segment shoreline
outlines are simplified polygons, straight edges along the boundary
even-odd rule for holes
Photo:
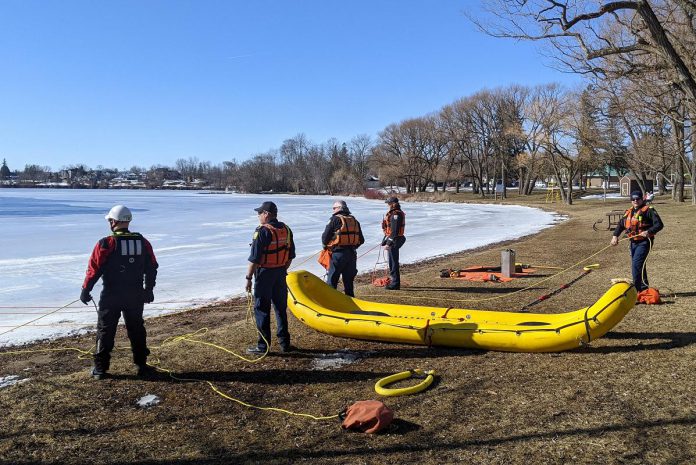
[[[484,245],[431,256],[400,265],[401,271],[407,273],[419,266],[427,266],[441,260],[466,254],[476,254],[512,244],[535,237],[547,230],[554,229],[558,227],[569,219],[568,215],[551,210],[541,209],[548,212],[554,213],[554,223],[535,232],[512,239],[505,239]],[[189,314],[196,312],[214,311],[231,307],[246,306],[246,294],[242,292],[226,298],[221,297],[209,300],[210,302],[188,307],[176,308],[165,310],[159,314],[145,317],[146,323],[156,321],[161,318],[174,318],[180,315]],[[94,334],[96,329],[78,329],[66,334],[54,337],[48,337],[17,343],[11,343],[0,345],[0,352],[18,348],[23,348],[86,337]],[[357,291],[359,284],[365,284],[366,280],[371,283],[370,277],[376,272],[374,267],[357,274],[355,279],[356,289],[356,298],[361,298]],[[122,317],[119,321],[119,327],[125,327]],[[385,264],[381,263],[378,271],[384,271]],[[96,326],[96,309],[94,315],[94,322],[89,326]],[[304,260],[309,261],[313,260],[316,256],[311,256]],[[290,271],[300,271],[304,268],[290,269]],[[520,204],[513,204],[522,207],[528,206]],[[459,203],[471,203],[469,202],[455,202]],[[414,200],[419,202],[423,200]]]
[[[235,278],[246,269],[247,243],[255,222],[242,213],[257,201],[257,197],[246,196],[224,202],[205,199],[195,193],[174,193],[174,201],[165,193],[159,194],[160,201],[155,193],[141,196],[136,193],[137,207],[154,210],[141,220],[148,236],[161,237],[161,241],[155,247],[161,267],[155,302],[145,307],[145,315],[151,318],[159,314],[172,314],[182,309],[216,304],[244,294],[244,280]],[[401,263],[420,263],[466,250],[470,251],[506,240],[514,240],[557,225],[563,217],[537,205],[502,204],[489,205],[428,194],[420,197],[409,198],[405,206],[412,213],[408,240],[401,254]],[[40,305],[47,310],[29,310],[38,314],[29,316],[9,313],[28,311],[8,309],[4,318],[7,328],[19,326],[76,298],[64,281],[54,280],[59,270],[68,271],[75,280],[83,278],[82,253],[87,257],[84,245],[103,234],[98,221],[88,227],[95,232],[75,235],[68,246],[69,254],[58,256],[50,244],[29,248],[23,234],[14,234],[13,253],[26,259],[10,261],[13,267],[4,269],[4,285],[6,301],[19,308]],[[13,346],[59,336],[71,336],[94,328],[93,310],[76,303],[54,315],[0,337],[3,346]],[[318,252],[317,241],[327,217],[320,208],[326,201],[316,196],[299,202],[283,196],[288,205],[287,218],[299,218],[298,213],[307,212],[308,218],[298,222],[294,230],[300,241],[296,263],[309,262],[292,269],[303,268],[321,277],[325,272],[312,257]],[[379,256],[378,243],[382,236],[378,222],[383,218],[383,202],[360,198],[354,206],[366,230],[367,244],[357,251],[368,255],[358,260],[360,273],[371,273]],[[206,213],[195,215],[192,208],[184,212],[188,221],[198,217],[202,224],[179,233],[172,229],[171,223],[160,221],[178,202],[179,195],[185,198],[198,197],[191,204],[203,206]],[[93,204],[88,212],[80,202],[85,197],[79,192],[66,197],[65,202],[78,215],[95,214]],[[21,273],[34,273],[37,291],[19,294]],[[40,219],[35,219],[16,230],[23,233],[34,227],[45,228]],[[229,220],[225,215],[230,206],[242,206]],[[85,222],[86,216],[71,216],[65,223]],[[55,192],[36,197],[50,200],[56,198]],[[50,267],[37,268],[37,264],[48,262]],[[162,202],[159,207],[152,208],[151,202]],[[98,202],[108,202],[109,197],[100,198]],[[4,224],[11,225],[11,219],[6,218]],[[39,232],[34,237],[45,237]]]

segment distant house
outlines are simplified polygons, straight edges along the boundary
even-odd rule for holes
[[[605,170],[592,172],[586,175],[586,187],[589,188],[593,187],[598,188],[604,187],[605,188],[612,188],[619,187],[620,181],[619,173],[615,169],[607,167]]]
[[[165,167],[159,167],[152,170],[150,174],[155,179],[164,181],[165,180],[177,180],[182,179],[181,175],[178,171]]]
[[[620,180],[620,194],[622,197],[626,197],[630,196],[630,193],[634,191],[643,191],[635,176],[629,175],[625,175]],[[645,180],[643,182],[645,186],[647,192],[653,192],[653,180]]]
[[[188,186],[184,180],[165,180],[162,184],[162,188],[165,189],[184,189]]]
[[[371,189],[369,188],[375,189],[380,187],[380,182],[378,177],[373,175],[367,175],[364,181],[366,188]]]

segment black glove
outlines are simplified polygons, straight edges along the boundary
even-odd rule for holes
[[[381,246],[385,246],[387,243],[387,237],[384,237],[381,243]]]
[[[152,289],[145,289],[143,292],[143,299],[144,303],[152,303],[154,300],[154,294]]]
[[[84,287],[81,291],[80,297],[79,299],[83,304],[87,305],[92,299],[92,297],[89,291],[85,288]]]

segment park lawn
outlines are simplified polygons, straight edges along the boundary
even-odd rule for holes
[[[176,381],[163,372],[154,381],[136,379],[124,330],[119,328],[110,379],[95,381],[88,376],[90,361],[71,351],[39,352],[0,355],[0,376],[19,375],[29,381],[0,390],[0,463],[82,464],[95,463],[199,464],[284,463],[368,464],[377,463],[595,464],[696,463],[696,302],[695,247],[688,242],[696,227],[696,206],[675,204],[669,198],[657,198],[654,205],[667,226],[658,236],[647,266],[651,284],[663,293],[664,305],[635,307],[616,328],[602,338],[576,350],[551,354],[510,353],[400,345],[335,338],[313,331],[291,316],[290,329],[297,352],[281,355],[274,340],[271,354],[257,363],[245,362],[215,347],[167,338],[206,329],[198,338],[240,353],[257,339],[244,300],[147,320],[153,362],[189,381]],[[371,286],[369,274],[358,277],[357,297],[408,304],[434,305],[417,297],[440,297],[443,306],[514,310],[579,275],[582,264],[599,263],[602,267],[533,310],[543,312],[567,312],[590,304],[610,287],[610,278],[630,278],[630,261],[626,242],[581,262],[608,245],[611,235],[604,221],[592,227],[609,210],[627,208],[627,201],[578,201],[572,206],[545,203],[543,194],[525,198],[513,195],[503,203],[525,204],[557,211],[569,219],[538,234],[476,250],[449,255],[402,267],[402,291],[390,292]],[[373,384],[383,376],[417,367],[437,370],[438,379],[428,390],[416,395],[381,399],[394,410],[396,419],[384,433],[369,435],[342,431],[338,419],[321,420],[247,407],[214,393],[211,385],[226,395],[254,405],[322,416],[334,415],[353,401],[378,398]],[[499,264],[501,249],[514,248],[518,262],[551,267],[578,266],[535,288],[506,297],[508,292],[528,286],[533,278],[506,283],[475,283],[439,277],[440,269]],[[72,347],[90,349],[94,336],[82,336],[34,344],[21,350]],[[316,360],[341,350],[360,356],[352,363],[329,370],[315,370]],[[418,200],[481,201],[468,194],[430,194]],[[162,403],[146,410],[136,406],[137,400],[148,394],[158,395]],[[539,268],[538,276],[550,276],[555,270]],[[485,301],[461,303],[465,299],[490,299]],[[452,231],[453,242],[461,232]]]

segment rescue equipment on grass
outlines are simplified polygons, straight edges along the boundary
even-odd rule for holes
[[[628,209],[624,214],[624,226],[627,232],[628,237],[635,241],[641,241],[647,238],[640,235],[640,234],[650,228],[651,224],[645,221],[645,216],[652,207],[645,205],[634,213],[632,208]],[[653,238],[655,234],[649,233],[648,238]]]
[[[281,228],[277,228],[270,224],[266,223],[261,226],[268,229],[272,236],[271,242],[263,253],[259,266],[265,268],[277,268],[286,266],[290,259],[290,246],[292,237],[288,229],[284,224]]]
[[[356,219],[352,215],[340,214],[335,215],[341,220],[341,227],[334,233],[334,237],[327,245],[327,247],[360,246],[360,226]]]
[[[342,428],[367,433],[375,433],[387,427],[392,421],[394,417],[393,411],[386,406],[383,402],[376,400],[369,400],[365,401],[358,401],[348,407],[339,413],[339,417],[342,421]]]
[[[552,314],[523,313],[507,311],[489,311],[451,308],[443,304],[437,307],[371,302],[350,297],[334,289],[308,271],[296,271],[288,274],[286,282],[289,290],[288,305],[293,314],[303,323],[320,332],[339,337],[432,346],[462,347],[513,352],[555,352],[576,348],[602,336],[619,323],[635,304],[637,292],[631,283],[622,281],[615,284],[593,304],[578,310]]]
[[[319,264],[320,264],[328,271],[330,267],[330,264],[332,255],[332,251],[329,249],[324,248],[321,252],[320,252],[317,260]]]
[[[478,265],[469,267],[462,269],[444,269],[440,270],[440,277],[466,280],[476,282],[508,282],[514,279],[528,276],[536,272],[535,268],[524,267],[520,264],[515,264],[515,273],[510,277],[503,276],[501,266],[482,266]]]
[[[538,304],[539,303],[550,298],[555,295],[568,288],[573,284],[581,279],[595,269],[598,269],[600,265],[598,264],[594,264],[583,267],[583,272],[577,277],[567,283],[561,285],[560,287],[549,293],[541,296],[532,302],[526,305],[519,310],[521,312],[525,312],[528,308]]]
[[[414,394],[424,390],[434,381],[435,370],[429,370],[414,369],[388,376],[379,380],[375,386],[375,391],[379,394],[385,396],[396,396]],[[387,388],[386,386],[395,382],[410,378],[413,377],[423,379],[420,383],[412,386],[401,388]]]
[[[643,290],[638,293],[637,298],[637,303],[641,303],[651,305],[658,304],[662,303],[660,294],[658,290],[653,288],[649,288]]]

